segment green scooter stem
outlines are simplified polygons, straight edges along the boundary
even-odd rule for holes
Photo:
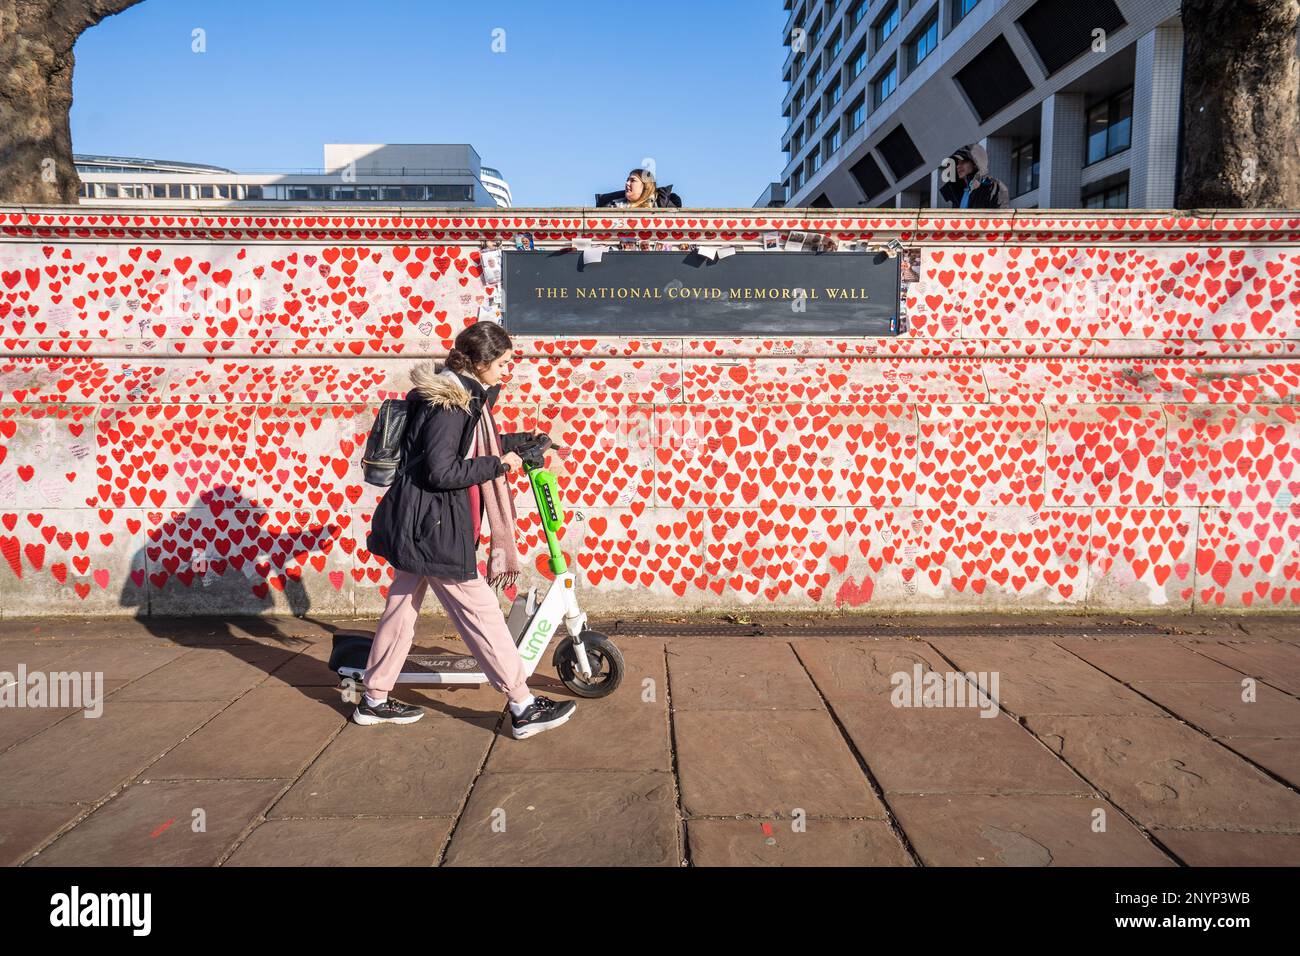
[[[542,468],[532,468],[525,465],[541,519],[549,555],[549,564],[552,571],[558,575],[567,571],[567,564],[558,543],[557,534],[563,528],[564,515],[556,475]]]

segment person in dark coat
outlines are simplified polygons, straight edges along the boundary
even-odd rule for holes
[[[943,182],[939,192],[952,208],[969,208],[986,209],[1007,208],[1009,204],[1009,191],[1006,185],[988,174],[988,160],[986,148],[978,144],[970,144],[960,148],[950,155],[941,169],[953,169],[956,177],[955,181]]]
[[[597,195],[597,207],[638,208],[679,208],[683,205],[680,197],[672,191],[672,186],[657,186],[655,176],[650,170],[638,168],[631,171],[628,176],[623,190]]]
[[[477,660],[490,684],[509,697],[513,736],[523,738],[567,722],[576,706],[573,702],[558,703],[528,692],[525,669],[494,589],[515,584],[520,568],[512,487],[506,476],[523,468],[516,450],[540,437],[530,433],[499,434],[492,412],[513,353],[510,338],[498,324],[482,320],[460,333],[445,363],[425,362],[413,369],[402,449],[403,469],[375,508],[366,548],[392,565],[395,572],[364,675],[366,696],[352,717],[358,724],[407,723],[420,719],[424,711],[388,698],[411,647],[419,611],[427,589],[432,588]],[[491,536],[486,579],[478,575],[477,545],[484,516]]]

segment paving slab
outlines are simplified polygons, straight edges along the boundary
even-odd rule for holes
[[[908,795],[891,796],[890,804],[904,833],[926,866],[1171,866],[1175,864],[1104,800],[1094,797],[1063,795]],[[1104,820],[1104,831],[1096,832],[1093,821]],[[1096,815],[1098,808],[1104,812],[1104,818]]]
[[[119,693],[119,699],[186,700],[233,700],[254,686],[264,681],[270,673],[294,657],[296,652],[270,647],[238,647],[205,647],[189,649],[183,656],[158,668],[126,686]]]
[[[1115,679],[1127,683],[1138,683],[1148,681],[1212,681],[1239,682],[1242,674],[1230,667],[1197,653],[1190,645],[1165,639],[1151,638],[1111,640],[1071,638],[1057,638],[1055,643],[1086,661]]]
[[[453,834],[444,863],[453,866],[678,866],[681,862],[679,823],[672,774],[656,772],[602,772],[488,773],[478,779]]]
[[[21,663],[29,671],[60,669],[57,664],[86,647],[86,642],[78,641],[38,642],[13,640],[0,642],[0,670],[16,674]]]
[[[265,780],[257,781],[157,781],[130,785],[29,862],[30,866],[212,866],[284,786],[285,781]]]
[[[753,639],[702,639],[697,642],[675,644],[667,650],[669,680],[674,710],[776,710],[821,709],[824,705],[807,673],[788,642],[766,638]]]
[[[792,831],[791,820],[718,820],[695,818],[685,824],[692,866],[914,866],[913,862],[898,837],[885,820],[810,819],[802,832]]]
[[[1244,736],[1236,736],[1222,739],[1220,743],[1284,780],[1292,786],[1300,789],[1300,742],[1293,738],[1260,738]]]
[[[112,790],[136,776],[219,711],[220,703],[207,701],[179,702],[127,701],[116,703],[109,699],[100,718],[70,717],[0,754],[0,801],[6,803],[95,802],[109,795]]]
[[[1152,835],[1166,846],[1188,866],[1198,867],[1300,866],[1300,834],[1288,834],[1210,830],[1171,830],[1157,829]]]
[[[955,663],[958,669],[965,672],[998,673],[999,687],[996,697],[1004,708],[1016,715],[1045,714],[1108,715],[1153,715],[1161,713],[1158,708],[1136,693],[1050,641],[1030,639],[1011,640],[986,638],[943,638],[932,641],[934,647]]]
[[[277,683],[299,687],[338,687],[340,683],[339,675],[328,667],[328,663],[333,647],[326,643],[316,643],[304,647],[292,657],[271,672],[268,683]]]
[[[507,698],[487,684],[456,686],[422,686],[400,685],[391,695],[396,699],[423,708],[428,716],[456,719],[489,720],[497,718],[505,711]],[[530,680],[530,687],[535,693],[540,692],[555,696],[550,689],[542,691]]]
[[[948,669],[946,662],[926,642],[898,640],[871,642],[809,639],[795,643],[795,651],[811,676],[818,690],[834,708],[873,704],[887,704],[898,683],[894,676],[901,674],[910,680],[914,675],[914,669],[918,664],[924,673]]]
[[[459,811],[494,739],[493,730],[499,718],[484,720],[427,717],[413,724],[361,726],[349,723],[269,813],[268,818],[340,815],[401,815],[452,816]]]
[[[674,730],[684,810],[691,816],[731,816],[744,815],[789,817],[799,807],[809,816],[885,818],[884,808],[871,789],[854,756],[826,711],[690,711],[674,714]]]
[[[52,726],[67,717],[76,714],[81,714],[83,710],[76,708],[25,707],[19,708],[7,707],[0,709],[0,751],[4,751]],[[5,787],[4,781],[0,780],[0,799],[2,799]]]
[[[1281,643],[1227,644],[1223,642],[1198,646],[1197,650],[1202,654],[1246,674],[1267,682],[1277,688],[1293,695],[1300,695],[1300,646]]]
[[[14,866],[79,816],[87,812],[88,806],[73,804],[51,805],[0,806],[0,866]]]
[[[220,714],[148,770],[150,779],[175,779],[296,778],[343,724],[352,707],[344,704],[336,690],[259,685],[225,708]]]
[[[1244,615],[1240,618],[1240,625],[1251,638],[1260,638],[1293,643],[1300,643],[1300,616],[1293,614],[1288,615],[1270,615],[1266,616]]]
[[[898,708],[877,706],[835,707],[835,713],[884,792],[952,792],[1089,793],[1093,790],[1022,726],[1004,713],[990,718],[980,716],[980,711],[968,708]]]
[[[1184,720],[1216,736],[1300,737],[1300,701],[1265,684],[1257,684],[1254,691],[1255,699],[1250,702],[1242,701],[1243,689],[1240,683],[1178,683],[1144,682],[1140,686],[1142,693]],[[1300,738],[1294,744],[1300,748]]]
[[[380,818],[322,817],[267,820],[259,825],[225,862],[224,866],[300,866],[323,867],[385,866],[430,866],[436,864],[453,822],[450,817],[386,817]]]
[[[101,642],[80,646],[58,661],[57,669],[97,673],[103,673],[105,680],[133,681],[183,656],[188,652],[187,648],[153,642],[124,641],[120,643]]]
[[[510,736],[508,718],[503,721],[485,768],[489,772],[578,770],[671,771],[672,762],[665,674],[665,657],[662,642],[640,641],[622,649],[626,666],[624,681],[612,695],[598,699],[578,699],[566,690],[545,692],[554,700],[576,700],[577,708],[570,720],[560,728],[520,741]],[[540,673],[552,672],[548,664]]]
[[[1274,830],[1300,829],[1300,796],[1271,779],[1230,751],[1174,718],[1041,716],[1027,718],[1027,726],[1093,785],[1145,827],[1204,828],[1245,827]]]

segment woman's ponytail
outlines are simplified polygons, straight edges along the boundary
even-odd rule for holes
[[[450,350],[446,359],[445,366],[455,372],[462,374],[469,374],[473,371],[468,356],[457,348],[453,346]]]
[[[513,350],[510,338],[501,326],[491,321],[479,321],[463,330],[457,337],[445,360],[445,367],[459,374],[477,376],[478,370],[486,367],[502,355]]]

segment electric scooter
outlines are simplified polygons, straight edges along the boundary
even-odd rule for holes
[[[568,567],[557,538],[565,519],[556,476],[543,468],[544,454],[551,444],[549,437],[541,434],[535,441],[516,450],[524,464],[536,502],[549,555],[549,566],[555,577],[545,595],[539,601],[536,586],[515,597],[506,622],[523,661],[526,674],[531,676],[563,625],[568,634],[557,644],[552,660],[561,681],[576,696],[591,699],[607,696],[619,686],[626,668],[620,651],[607,636],[587,627],[587,614],[579,609],[576,591],[576,573]],[[487,680],[474,656],[413,654],[408,655],[396,683],[418,685],[477,685]],[[358,701],[363,690],[362,680],[374,638],[336,634],[329,665],[342,679],[341,688]]]

